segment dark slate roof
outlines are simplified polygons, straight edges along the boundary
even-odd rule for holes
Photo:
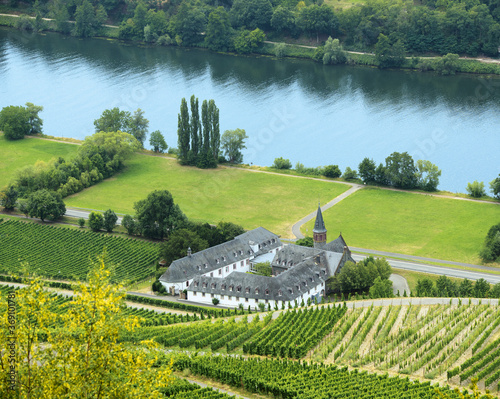
[[[275,248],[282,245],[277,235],[261,227],[244,233],[227,242],[204,250],[174,261],[159,280],[170,283],[175,283],[189,280],[201,274],[208,273],[224,266],[232,264],[251,257],[266,253]]]
[[[324,222],[320,205],[318,205],[318,208],[315,223],[314,227],[313,232],[318,233],[322,233],[327,232]]]
[[[286,245],[282,250],[277,253],[272,262],[271,266],[283,268],[287,269],[298,264],[307,258],[312,256],[317,255],[323,251],[315,248],[301,246],[297,245]]]
[[[324,247],[325,250],[333,252],[342,253],[344,252],[344,247],[348,247],[344,239],[341,234],[340,234],[338,238],[326,244]],[[347,248],[349,252],[350,252],[348,248]]]
[[[299,264],[276,277],[268,277],[239,272],[234,272],[223,279],[214,277],[210,277],[200,276],[194,279],[187,290],[212,294],[236,296],[241,298],[278,300],[285,301],[293,301],[298,297],[302,295],[312,288],[327,280],[328,276],[328,272],[326,268],[309,258]]]

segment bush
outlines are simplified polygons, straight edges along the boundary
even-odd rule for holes
[[[350,167],[346,167],[343,177],[346,180],[351,180],[359,178],[356,170],[352,170]]]
[[[85,219],[83,218],[79,218],[78,220],[78,224],[80,228],[83,228],[85,225]]]
[[[212,301],[213,305],[217,306],[219,303],[220,302],[218,298],[213,298]]]
[[[284,43],[277,43],[275,47],[275,54],[277,58],[282,58],[285,56],[286,48],[286,44]]]
[[[91,229],[95,232],[96,232],[102,229],[104,224],[104,218],[102,214],[100,212],[92,211],[89,216],[88,224]]]
[[[158,45],[165,46],[169,46],[173,44],[173,40],[171,38],[168,34],[160,36],[159,36],[156,42]]]
[[[327,165],[329,166],[325,166],[323,170],[323,175],[326,177],[333,178],[337,178],[341,176],[341,171],[338,165]]]
[[[281,157],[279,158],[275,158],[274,162],[272,166],[273,168],[280,169],[284,169],[286,170],[291,169],[292,165],[289,159],[285,159]]]
[[[467,192],[470,196],[475,198],[479,198],[486,195],[483,182],[474,181],[473,183],[468,183],[467,188],[466,187]]]

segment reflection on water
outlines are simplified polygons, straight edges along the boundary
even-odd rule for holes
[[[417,158],[429,159],[443,170],[440,188],[463,192],[467,182],[474,180],[489,182],[499,173],[497,157],[500,141],[498,134],[500,78],[487,79],[471,76],[442,77],[431,74],[345,66],[329,67],[303,60],[277,60],[270,57],[245,57],[217,54],[201,50],[134,46],[107,40],[84,40],[53,34],[33,35],[0,28],[0,106],[30,102],[45,106],[43,115],[46,134],[82,138],[93,132],[93,122],[104,109],[115,106],[132,111],[141,107],[150,121],[150,131],[158,129],[163,132],[169,145],[176,146],[176,125],[180,99],[195,94],[200,100],[214,98],[221,111],[221,129],[245,128],[249,137],[244,161],[269,166],[275,157],[283,156],[310,166],[337,164],[343,169],[347,166],[355,167],[366,155],[381,163],[392,151],[408,151]]]

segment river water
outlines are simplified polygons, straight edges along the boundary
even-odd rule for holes
[[[181,98],[194,94],[200,99],[214,99],[220,110],[220,130],[244,128],[249,136],[243,162],[261,165],[272,165],[274,158],[281,156],[308,166],[338,164],[342,170],[347,166],[355,168],[366,155],[380,164],[393,151],[408,151],[415,159],[429,159],[442,170],[439,189],[464,192],[467,182],[475,180],[489,182],[500,173],[499,151],[500,147],[500,78],[489,79],[476,76],[438,76],[433,74],[399,71],[383,71],[372,68],[340,66],[326,66],[303,60],[279,60],[268,57],[247,57],[217,54],[202,50],[133,46],[109,40],[76,39],[55,34],[36,35],[0,28],[0,107],[23,104],[28,101],[43,106],[44,132],[51,135],[82,139],[93,132],[93,122],[104,109],[117,106],[130,111],[141,108],[150,122],[150,132],[159,129],[164,135],[169,146],[177,146],[177,117]]]

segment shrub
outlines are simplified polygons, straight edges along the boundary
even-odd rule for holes
[[[277,43],[275,47],[275,54],[277,58],[282,58],[285,56],[286,48],[286,44],[284,43]]]
[[[79,218],[78,220],[78,224],[80,228],[83,228],[85,225],[85,219],[83,218]]]
[[[292,165],[289,159],[285,159],[281,157],[277,158],[276,157],[272,166],[274,168],[279,169],[283,169],[288,170],[286,169],[291,169]]]
[[[359,178],[356,170],[352,170],[350,167],[346,167],[343,177],[346,180],[351,180]]]
[[[104,224],[104,218],[101,212],[92,211],[89,216],[88,226],[95,232],[101,230]]]
[[[473,197],[475,198],[479,198],[486,195],[483,182],[474,181],[473,183],[468,183],[466,189],[468,194]]]
[[[323,170],[323,175],[326,177],[333,178],[337,178],[341,176],[341,171],[338,165],[327,165],[329,166],[325,166]]]
[[[220,302],[218,298],[213,298],[212,301],[213,305],[217,306],[219,303]]]

